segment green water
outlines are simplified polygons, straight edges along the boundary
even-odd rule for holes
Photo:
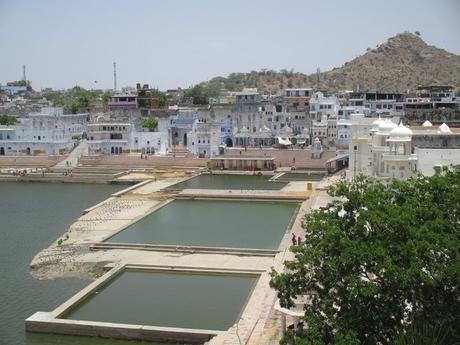
[[[255,283],[257,278],[253,277],[197,274],[188,274],[136,271],[126,271],[92,295],[65,317],[69,319],[91,321],[102,321],[120,323],[150,325],[157,326],[222,330],[226,330],[236,322]]]
[[[103,200],[116,191],[127,186],[76,184],[30,183],[0,182],[0,345],[67,345],[80,344],[84,345],[129,344],[139,344],[131,342],[122,342],[76,337],[47,335],[27,333],[24,330],[24,320],[37,311],[50,311],[87,285],[89,281],[74,279],[43,281],[37,280],[31,277],[28,266],[34,255],[46,247],[68,228],[81,214],[82,210]]]
[[[273,176],[233,175],[203,174],[182,182],[181,182],[170,187],[167,189],[223,189],[230,190],[228,189],[243,190],[280,190],[288,183],[284,182],[272,182],[268,180]]]
[[[292,173],[287,172],[289,173],[284,173],[279,179],[279,180],[284,181],[318,181],[325,177],[325,173],[312,172],[310,173]]]
[[[175,200],[142,219],[111,238],[106,242],[119,243],[136,243],[222,247],[244,248],[277,249],[281,240],[298,205],[297,203],[283,202],[226,201],[212,200]]]

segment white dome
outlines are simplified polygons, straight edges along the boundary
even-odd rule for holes
[[[396,127],[390,131],[389,135],[393,138],[397,137],[400,138],[405,137],[403,138],[411,137],[413,133],[411,129],[408,128],[401,123]]]
[[[373,123],[373,127],[377,127],[378,129],[378,127],[383,121],[380,117],[379,115],[379,118],[374,121],[373,121],[372,125]]]
[[[259,129],[259,132],[263,132],[267,133],[272,131],[268,128],[268,127],[264,125],[264,126]]]
[[[320,140],[317,136],[314,140],[314,143],[320,143]]]
[[[431,122],[427,120],[421,125],[424,127],[432,127],[433,126]]]
[[[442,133],[446,133],[451,134],[452,132],[447,124],[443,123],[440,127],[439,125],[439,131],[437,132]]]
[[[397,126],[395,123],[388,119],[385,119],[387,120],[381,122],[378,127],[379,132],[388,133],[393,129],[397,127]]]
[[[293,132],[293,130],[287,125],[281,129],[281,132],[285,133],[289,133],[289,134]]]
[[[249,129],[247,127],[243,126],[240,131],[240,133],[248,133],[249,131]]]

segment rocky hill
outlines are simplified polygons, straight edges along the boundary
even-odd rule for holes
[[[371,90],[409,92],[414,91],[417,86],[421,84],[451,85],[455,87],[460,87],[460,56],[448,52],[427,44],[416,34],[405,32],[389,39],[384,43],[379,45],[374,49],[368,48],[364,54],[346,63],[342,66],[326,72],[307,75],[284,70],[278,72],[270,70],[253,71],[249,73],[234,73],[225,78],[221,76],[200,84],[208,89],[212,94],[223,88],[230,90],[240,90],[244,87],[254,87],[272,93],[284,88],[293,87],[311,87],[332,92],[340,90]]]

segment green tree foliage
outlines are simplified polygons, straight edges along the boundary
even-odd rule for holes
[[[152,117],[145,119],[142,124],[143,129],[144,128],[148,128],[152,133],[156,129],[158,124],[158,120],[156,118]]]
[[[193,99],[193,104],[202,104],[200,105],[208,104],[209,100],[209,95],[210,97],[209,91],[207,88],[200,84],[199,84],[186,91],[186,94],[185,92],[186,97],[192,97]]]
[[[101,95],[101,99],[104,105],[107,105],[110,100],[111,100],[112,96],[112,92],[110,91],[106,91]]]
[[[167,96],[166,93],[162,92],[159,92],[158,95],[159,103],[159,107],[161,108],[165,108],[169,106],[169,101]]]
[[[10,86],[24,86],[29,87],[30,85],[30,81],[26,80],[18,80],[16,81],[8,82],[7,85]]]
[[[334,199],[325,210],[316,210],[304,217],[303,226],[306,231],[306,241],[302,244],[291,248],[295,254],[295,259],[285,263],[286,270],[283,274],[272,270],[271,286],[277,290],[281,305],[288,307],[293,305],[293,298],[300,295],[311,294],[311,304],[305,304],[305,321],[309,328],[307,332],[296,340],[298,344],[346,344],[387,345],[395,343],[395,339],[408,331],[411,321],[422,319],[425,324],[434,325],[443,324],[451,342],[459,339],[458,329],[460,308],[458,285],[460,278],[460,268],[458,259],[460,226],[460,165],[449,169],[443,169],[440,174],[430,177],[421,176],[404,181],[394,180],[386,184],[367,177],[358,177],[354,183],[342,182],[328,192]]]
[[[4,115],[0,115],[0,125],[8,126],[17,124],[18,122],[18,120],[13,116]]]
[[[87,110],[90,105],[90,103],[101,98],[104,94],[99,90],[87,90],[78,86],[73,87],[75,88],[63,91],[52,91],[44,93],[44,97],[48,100],[52,102],[56,106],[63,106],[66,113],[74,113],[87,111]]]

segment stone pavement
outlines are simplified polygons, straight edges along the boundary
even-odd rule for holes
[[[82,139],[78,145],[78,146],[73,149],[66,159],[65,159],[53,166],[54,169],[65,169],[78,167],[77,166],[79,158],[83,155],[87,155],[88,153],[88,145],[86,139]],[[71,165],[67,165],[66,163],[67,162]]]

